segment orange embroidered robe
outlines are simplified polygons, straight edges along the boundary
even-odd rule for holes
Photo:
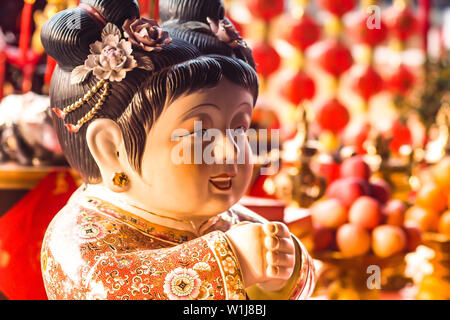
[[[41,252],[41,267],[47,295],[49,299],[154,299],[162,300],[171,299],[303,299],[309,296],[313,288],[314,269],[311,259],[299,241],[295,239],[297,260],[293,275],[284,288],[275,292],[264,291],[257,286],[244,289],[242,275],[238,261],[232,247],[224,233],[233,225],[243,221],[262,222],[262,218],[247,209],[237,205],[226,212],[215,217],[201,237],[188,232],[172,229],[151,223],[129,212],[98,199],[85,197],[76,192],[67,205],[55,216],[46,233]]]

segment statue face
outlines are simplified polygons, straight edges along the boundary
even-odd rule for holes
[[[252,173],[251,152],[245,132],[250,126],[253,107],[253,96],[246,90],[223,78],[218,86],[182,96],[166,107],[148,134],[142,162],[142,175],[134,177],[128,194],[149,208],[161,213],[165,212],[177,214],[181,217],[191,217],[212,215],[225,211],[239,200],[244,194],[249,184]]]

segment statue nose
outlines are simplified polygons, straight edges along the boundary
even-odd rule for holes
[[[228,159],[228,162],[232,160],[233,162],[236,160],[239,153],[239,149],[237,145],[233,140],[226,136],[222,136],[221,138],[217,139],[216,139],[213,151],[213,154],[216,160],[221,162],[225,164]]]

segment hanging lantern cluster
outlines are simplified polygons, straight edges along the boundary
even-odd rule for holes
[[[343,40],[343,15],[353,10],[357,3],[356,0],[335,1],[329,0],[319,0],[318,4],[332,16],[327,21],[325,28],[331,36],[327,39],[322,41],[321,46],[321,51],[318,57],[317,61],[321,68],[333,78],[335,84],[333,89],[334,91],[331,98],[320,106],[317,110],[316,115],[317,122],[323,131],[322,136],[332,137],[336,140],[337,135],[345,128],[350,119],[350,115],[346,107],[341,103],[337,97],[337,91],[342,74],[349,70],[353,64],[353,57],[351,52]],[[329,140],[322,137],[318,140]]]
[[[271,21],[284,12],[284,0],[246,0],[245,4],[253,16],[264,24],[264,29],[262,39],[255,43],[252,47],[253,56],[256,63],[256,69],[258,73],[264,81],[276,71],[277,71],[281,64],[281,57],[269,41],[269,36]]]
[[[379,1],[373,0],[361,0],[361,9],[353,14],[348,25],[348,31],[353,40],[365,50],[367,59],[354,66],[350,72],[352,89],[363,99],[364,109],[368,109],[370,99],[384,89],[384,82],[382,78],[375,68],[373,58],[375,47],[382,44],[387,38],[388,33],[387,26],[379,16],[382,12],[377,12],[379,6],[376,6]],[[371,9],[376,10],[371,12]]]
[[[308,1],[301,1],[296,9],[297,14],[294,17],[294,22],[287,34],[286,40],[295,48],[297,57],[298,57],[295,67],[295,71],[286,82],[282,90],[282,95],[290,102],[294,105],[297,106],[306,100],[312,100],[316,93],[316,87],[313,79],[304,71],[304,60],[305,52],[308,48],[319,40],[321,33],[320,27],[306,11],[307,7]]]
[[[393,42],[393,47],[400,52],[404,49],[408,40],[418,32],[418,22],[411,8],[408,0],[395,0],[392,5],[385,11],[384,16],[389,32]],[[392,94],[402,97],[405,97],[411,90],[415,82],[415,78],[412,72],[401,61],[397,68],[388,76],[388,87]]]

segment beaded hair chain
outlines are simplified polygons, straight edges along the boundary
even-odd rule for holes
[[[65,124],[66,128],[72,133],[76,133],[86,122],[90,121],[101,108],[105,102],[107,97],[109,93],[110,86],[109,82],[102,79],[95,84],[85,95],[74,103],[68,106],[61,110],[57,108],[52,109],[59,118],[64,119],[67,115],[69,113],[76,110],[86,103],[98,92],[102,89],[102,91],[94,107],[85,115],[79,120],[76,125],[70,124]]]

